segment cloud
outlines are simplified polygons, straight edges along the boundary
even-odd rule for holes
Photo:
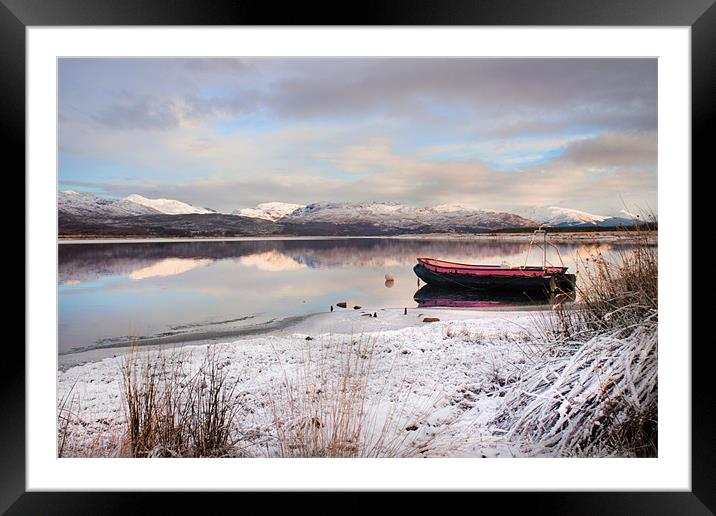
[[[456,160],[477,159],[494,166],[511,169],[521,165],[527,165],[562,153],[567,146],[572,143],[594,137],[594,134],[575,134],[573,135],[556,135],[521,138],[507,138],[487,140],[476,142],[464,142],[448,144],[441,144],[427,147],[420,153],[423,157],[440,160],[451,159]]]
[[[563,155],[547,163],[505,171],[492,168],[477,160],[451,160],[435,161],[400,152],[389,139],[370,139],[355,145],[347,145],[331,153],[310,145],[310,137],[306,146],[338,170],[345,170],[349,173],[332,177],[321,175],[307,165],[320,158],[306,155],[306,163],[290,169],[290,173],[214,175],[187,181],[149,181],[142,179],[116,184],[87,183],[81,186],[102,188],[107,192],[121,196],[137,193],[151,197],[170,197],[197,205],[229,212],[236,208],[253,206],[266,201],[296,202],[302,204],[319,201],[398,201],[418,206],[441,204],[457,204],[484,209],[506,210],[535,205],[559,205],[593,211],[615,213],[624,208],[621,198],[646,202],[656,207],[656,172],[652,155],[647,150],[653,135],[612,133],[567,144]],[[251,159],[254,164],[266,160],[267,168],[280,170],[281,160],[274,162],[270,146],[257,145]],[[600,152],[610,150],[621,153],[603,165],[594,162]],[[232,146],[230,138],[221,148],[206,152],[217,159]],[[77,186],[70,180],[65,186]]]
[[[420,205],[458,203],[481,208],[505,209],[526,205],[554,204],[586,210],[620,209],[619,194],[656,206],[657,114],[656,59],[432,59],[257,58],[246,59],[60,59],[59,125],[60,177],[62,185],[99,189],[114,195],[137,193],[151,197],[175,198],[193,204],[226,211],[274,200],[289,202],[384,200]]]
[[[102,109],[94,116],[95,120],[104,125],[118,129],[165,129],[179,125],[180,115],[177,107],[172,101],[151,95],[140,96],[125,97]]]
[[[119,128],[127,128],[128,120],[137,121],[136,128],[164,127],[156,123],[157,113],[168,113],[166,103],[146,102],[148,97],[162,95],[175,99],[172,103],[188,106],[187,112],[197,116],[262,112],[279,118],[316,120],[343,117],[387,116],[410,120],[451,120],[459,113],[474,131],[511,134],[526,130],[554,132],[569,125],[610,125],[620,129],[654,128],[656,121],[656,59],[445,59],[411,58],[338,59],[334,58],[296,59],[278,59],[210,60],[121,60],[116,63],[116,69],[123,73],[109,90],[108,105],[93,113],[108,123],[117,122]],[[88,87],[105,84],[108,64],[74,59],[71,66],[79,68],[86,77]],[[139,98],[129,106],[111,97],[122,90],[135,92]],[[67,81],[60,81],[61,97],[69,96]],[[148,120],[144,122],[137,120],[143,109]]]
[[[657,160],[657,149],[658,139],[655,131],[647,132],[605,133],[591,139],[574,142],[568,146],[566,151],[561,159],[574,165],[595,168],[622,167],[634,166],[641,167],[655,167]]]
[[[251,92],[240,98],[202,97],[189,95],[173,98],[162,97],[153,94],[137,95],[123,93],[116,96],[114,101],[93,115],[94,120],[111,129],[126,130],[163,130],[172,129],[217,117],[232,116],[238,116],[253,111],[256,106],[252,105],[254,101]]]
[[[516,128],[540,115],[538,120],[570,119],[590,123],[594,120],[620,119],[620,126],[641,126],[654,121],[656,97],[656,61],[645,59],[429,59],[409,59],[335,60],[300,60],[301,74],[292,67],[286,77],[271,84],[271,106],[278,114],[299,117],[335,116],[339,114],[379,111],[389,108],[401,116],[411,117],[414,113],[434,110],[433,100],[439,100],[446,107],[466,109],[472,114],[501,114],[498,125]],[[552,111],[559,106],[559,114]]]

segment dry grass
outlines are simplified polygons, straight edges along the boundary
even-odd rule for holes
[[[185,360],[175,352],[168,356],[160,350],[159,354],[131,352],[125,357],[121,370],[122,380],[122,397],[126,422],[126,439],[131,457],[218,457],[231,455],[234,442],[232,438],[236,433],[236,415],[239,409],[238,401],[234,395],[237,381],[230,381],[226,372],[225,365],[219,361],[217,349],[210,346],[201,365],[196,372],[187,371],[183,366]]]
[[[433,406],[439,404],[436,399],[411,400],[410,381],[398,379],[392,366],[387,371],[379,372],[374,369],[377,352],[374,339],[357,338],[337,345],[328,344],[313,351],[308,347],[302,365],[292,372],[284,371],[283,386],[268,396],[276,444],[274,448],[267,450],[268,455],[289,458],[294,457],[361,458],[425,456],[439,447],[439,438],[447,425],[440,431],[426,431],[426,422]],[[389,382],[400,382],[403,387],[389,397],[387,393]]]
[[[199,368],[188,350],[149,352],[134,349],[123,358],[120,368],[121,411],[111,426],[104,427],[81,420],[78,401],[71,391],[58,405],[58,447],[60,456],[131,457],[405,457],[444,453],[445,443],[440,440],[450,425],[445,423],[431,429],[428,418],[437,406],[446,406],[445,397],[438,392],[429,397],[412,396],[412,379],[403,377],[392,366],[385,368],[387,356],[393,364],[405,356],[380,354],[382,368],[374,368],[378,354],[374,340],[359,337],[335,343],[308,342],[303,356],[290,369],[281,363],[281,353],[273,366],[280,384],[265,385],[254,392],[237,390],[239,378],[228,374],[228,363],[221,360],[216,346],[209,346]]]
[[[58,438],[57,449],[58,457],[62,457],[66,456],[67,449],[72,439],[71,423],[78,417],[75,411],[76,402],[77,400],[73,385],[59,403],[57,414],[57,426]]]
[[[576,306],[560,303],[555,311],[557,317],[547,317],[542,322],[543,336],[549,341],[561,342],[570,341],[585,341],[596,335],[608,333],[626,337],[646,324],[658,324],[658,248],[648,242],[648,238],[642,231],[626,229],[635,243],[625,248],[618,248],[616,259],[606,260],[601,253],[582,259],[576,288],[579,301]]]
[[[536,453],[547,453],[560,456],[576,454],[601,454],[607,452],[624,456],[656,456],[657,403],[656,328],[644,328],[623,339],[613,335],[594,337],[575,350],[555,358],[543,361],[510,390],[505,400],[505,407],[496,420],[507,432],[506,436],[524,439],[533,444]]]
[[[492,422],[510,438],[531,444],[534,453],[562,456],[597,456],[606,455],[629,456],[657,456],[657,411],[658,385],[657,370],[658,286],[657,249],[635,235],[636,245],[622,252],[616,261],[607,261],[600,255],[589,258],[578,279],[579,299],[574,307],[559,307],[551,314],[541,319],[539,339],[546,343],[539,360],[508,391],[503,409]]]

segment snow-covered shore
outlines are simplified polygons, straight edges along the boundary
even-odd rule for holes
[[[487,425],[501,405],[504,393],[501,388],[530,358],[534,327],[542,313],[526,311],[481,311],[430,309],[413,309],[405,316],[403,309],[378,310],[375,317],[362,316],[359,310],[344,309],[310,318],[286,332],[213,345],[225,367],[230,383],[237,382],[236,392],[241,399],[242,415],[239,426],[246,435],[269,434],[274,414],[267,408],[278,387],[305,373],[318,356],[341,362],[356,341],[369,343],[372,349],[370,379],[367,389],[367,405],[375,407],[378,412],[396,414],[395,432],[410,432],[409,442],[431,439],[432,445],[424,450],[423,456],[458,456],[479,457],[531,455],[529,448],[500,442],[498,430]],[[117,356],[58,371],[58,408],[65,399],[74,399],[76,419],[71,429],[75,446],[102,447],[115,440],[123,425],[121,386],[122,356]],[[186,347],[181,352],[181,360],[189,370],[198,370],[206,354],[207,345]],[[424,317],[438,317],[439,322],[423,322]],[[156,354],[156,350],[142,352]]]
[[[522,311],[523,307],[501,307],[488,312],[465,309],[433,308],[410,308],[406,317],[402,309],[378,308],[363,308],[356,310],[350,305],[345,309],[336,307],[334,312],[316,313],[305,316],[291,317],[275,321],[270,324],[255,325],[247,329],[246,333],[227,337],[220,334],[208,332],[201,340],[195,338],[189,346],[211,343],[243,341],[257,335],[290,336],[296,334],[306,335],[327,334],[358,334],[400,329],[412,326],[421,326],[423,317],[437,317],[444,321],[459,321],[469,319],[491,319],[499,313],[510,311]],[[129,348],[119,347],[100,347],[87,350],[63,354],[59,356],[59,369],[64,370],[90,362],[97,362],[106,358],[120,356],[126,353]],[[520,314],[502,316],[504,320],[521,321]],[[156,349],[158,345],[142,343],[141,347],[147,350]],[[548,309],[551,307],[535,306],[534,310]],[[172,347],[173,344],[165,343],[163,347]],[[375,313],[376,317],[367,317]]]

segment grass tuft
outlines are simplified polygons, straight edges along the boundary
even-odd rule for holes
[[[507,437],[531,443],[535,454],[594,456],[605,455],[651,457],[657,455],[658,345],[658,287],[657,248],[644,239],[640,240],[639,230],[626,230],[637,232],[634,245],[621,253],[617,260],[607,261],[600,254],[587,259],[578,279],[578,301],[572,306],[561,306],[539,320],[539,339],[546,343],[541,356],[507,392],[503,408],[492,421]]]
[[[356,338],[336,345],[328,344],[313,352],[309,347],[301,366],[292,372],[284,371],[283,386],[268,396],[277,445],[274,454],[286,458],[297,457],[362,458],[424,456],[438,447],[438,432],[425,431],[427,419],[436,400],[410,400],[409,382],[401,382],[404,387],[389,398],[386,393],[389,382],[397,382],[392,365],[385,373],[375,371],[374,366],[379,353],[374,339]],[[396,353],[393,365],[400,355]]]
[[[126,422],[126,439],[131,457],[217,457],[231,455],[239,404],[234,394],[238,380],[231,381],[215,347],[209,347],[198,371],[194,372],[186,370],[183,365],[185,361],[175,353],[168,357],[162,350],[158,354],[131,352],[125,356],[121,369],[122,379],[122,396]]]

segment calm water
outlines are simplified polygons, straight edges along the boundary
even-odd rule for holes
[[[227,241],[169,243],[59,244],[59,353],[64,354],[78,350],[125,345],[130,337],[142,338],[144,343],[193,341],[224,336],[256,333],[283,326],[305,315],[327,311],[330,305],[343,301],[373,310],[385,307],[440,306],[462,306],[492,308],[499,306],[525,306],[547,302],[523,297],[476,296],[466,299],[456,299],[424,288],[418,292],[417,279],[412,270],[417,255],[471,263],[500,263],[504,260],[516,264],[524,264],[528,243],[474,242],[454,240],[379,239],[363,239]],[[618,249],[612,244],[558,244],[563,261],[574,273],[576,257],[600,252],[607,258]],[[533,248],[529,264],[541,264],[541,251]],[[384,282],[386,272],[396,277],[392,284]],[[547,258],[558,264],[556,253],[552,251]]]

